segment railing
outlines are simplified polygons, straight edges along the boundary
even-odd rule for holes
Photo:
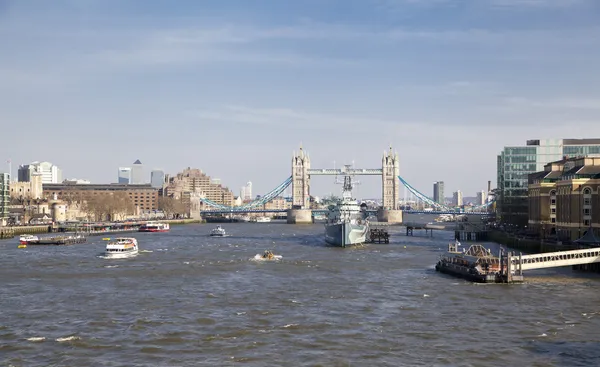
[[[585,249],[547,253],[526,255],[522,255],[518,257],[513,257],[511,264],[513,268],[517,268],[521,267],[522,270],[540,269],[545,268],[567,266],[586,264],[600,262],[600,248],[593,248],[589,249]]]

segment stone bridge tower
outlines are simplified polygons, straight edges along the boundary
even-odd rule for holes
[[[312,223],[312,213],[310,209],[310,178],[308,172],[310,168],[310,157],[305,153],[301,146],[299,153],[294,152],[292,160],[292,209],[287,212],[287,223]]]
[[[395,210],[399,208],[400,188],[400,183],[398,178],[399,174],[399,160],[397,152],[393,154],[391,145],[389,151],[384,153],[382,160],[382,205],[384,209]]]
[[[392,151],[391,145],[388,152],[384,152],[382,160],[382,206],[378,213],[378,220],[383,222],[402,223],[402,212],[399,208],[400,188],[400,182],[398,178],[399,174],[399,158],[396,151],[395,155]]]

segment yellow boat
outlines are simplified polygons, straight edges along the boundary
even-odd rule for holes
[[[27,245],[25,244],[20,244],[19,243],[18,248],[27,248]]]

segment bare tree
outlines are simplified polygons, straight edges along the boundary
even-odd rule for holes
[[[174,214],[177,210],[177,200],[172,197],[167,196],[163,196],[158,198],[158,209],[162,211],[165,215],[166,218],[170,218],[172,214]]]

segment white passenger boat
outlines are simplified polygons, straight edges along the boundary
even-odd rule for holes
[[[136,238],[116,238],[112,241],[108,242],[106,248],[105,253],[105,257],[110,258],[125,258],[134,256],[138,254],[138,244]]]
[[[219,225],[211,231],[210,236],[215,237],[224,237],[228,236],[225,230]]]
[[[38,241],[39,241],[39,237],[33,235],[27,234],[25,235],[21,235],[19,239],[21,245],[26,245],[30,243],[34,243]]]
[[[256,217],[256,223],[266,223],[271,222],[271,218],[266,216],[258,216],[260,217]]]
[[[140,232],[167,232],[171,229],[168,223],[156,222],[148,222],[140,226],[139,231]]]

